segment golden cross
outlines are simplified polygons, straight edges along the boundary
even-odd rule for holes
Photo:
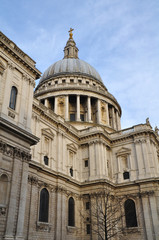
[[[71,32],[75,29],[70,28],[69,32],[68,30],[70,39],[72,39],[73,33]]]

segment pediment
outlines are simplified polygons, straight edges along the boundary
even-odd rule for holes
[[[77,152],[77,148],[76,148],[75,144],[71,143],[72,144],[67,144],[67,149],[74,151],[72,152]]]
[[[131,153],[131,149],[124,147],[123,147],[119,149],[116,153],[117,156],[126,155],[130,154]]]
[[[47,128],[43,129],[42,130],[42,135],[44,135],[52,139],[54,139],[54,134],[51,129]]]

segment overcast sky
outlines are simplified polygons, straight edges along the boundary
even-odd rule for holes
[[[79,50],[79,58],[91,64],[99,73],[109,92],[113,94],[119,103],[122,109],[122,128],[127,128],[137,124],[144,123],[148,116],[152,127],[159,126],[159,0],[0,0],[0,28],[3,33],[14,42],[26,53],[36,61],[36,66],[42,73],[53,63],[63,58],[63,50],[68,38],[68,31],[70,27],[75,28],[73,36]]]

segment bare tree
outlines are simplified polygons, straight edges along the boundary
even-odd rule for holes
[[[90,228],[92,236],[96,235],[98,239],[99,240],[108,240],[113,239],[118,236],[119,237],[122,235],[126,228],[125,224],[122,223],[125,222],[125,212],[123,206],[124,200],[123,202],[124,197],[120,197],[120,198],[116,196],[111,194],[106,190],[107,191],[102,191],[92,195],[90,199],[89,218],[87,216],[87,212],[86,211],[84,215],[81,214],[83,218],[86,225],[90,225]],[[137,222],[135,223],[131,223],[131,221],[129,221],[131,225],[131,226],[135,227],[137,226]],[[131,209],[131,206],[127,206],[127,209]],[[132,217],[135,219],[136,217],[137,216]],[[131,213],[127,215],[131,215]]]

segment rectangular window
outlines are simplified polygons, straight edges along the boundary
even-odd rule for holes
[[[50,159],[46,156],[44,156],[44,164],[48,166],[49,160]]]
[[[84,121],[84,114],[80,114],[80,117],[81,121]]]
[[[64,79],[63,78],[62,83],[65,83],[67,81]]]
[[[73,83],[74,81],[74,79],[70,79],[70,83]]]
[[[88,167],[88,160],[85,160],[85,167]]]
[[[87,224],[86,226],[87,230],[87,234],[90,234],[90,224]]]
[[[55,84],[58,84],[58,81],[55,81]]]
[[[89,210],[90,208],[90,202],[86,202],[86,210]]]
[[[78,82],[81,83],[82,83],[82,80],[78,79]]]
[[[127,179],[129,179],[130,178],[129,173],[130,172],[124,172],[123,175],[124,180]]]
[[[86,84],[89,84],[89,81],[86,81]]]
[[[70,121],[75,121],[75,114],[70,114]]]

